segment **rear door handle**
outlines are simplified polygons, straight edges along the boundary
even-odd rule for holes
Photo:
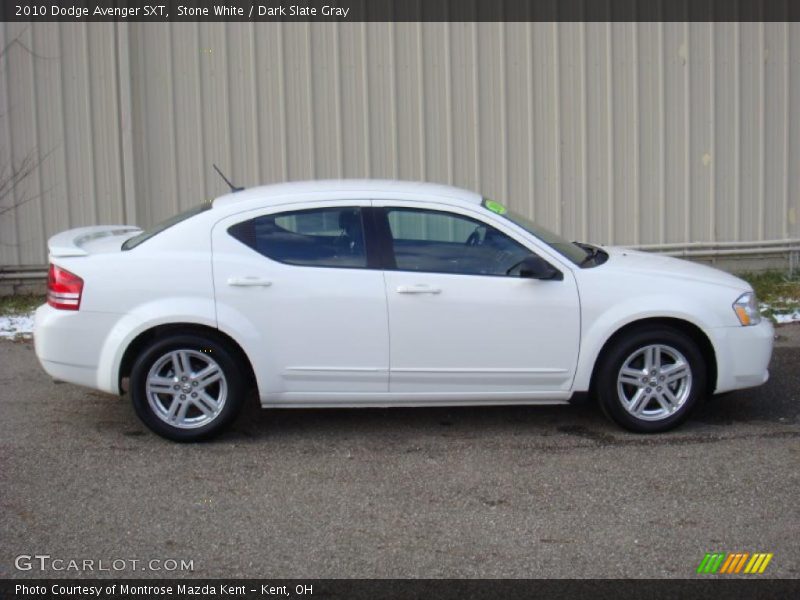
[[[228,278],[227,283],[229,286],[240,287],[268,287],[272,285],[271,281],[257,277],[249,276],[245,276],[243,277],[232,277]]]
[[[414,285],[402,285],[397,287],[397,292],[403,294],[437,294],[441,293],[441,289],[432,287],[424,284],[418,284]]]

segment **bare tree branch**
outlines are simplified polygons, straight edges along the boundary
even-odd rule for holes
[[[52,154],[53,149],[40,156],[35,149],[30,152],[15,166],[0,163],[0,216],[12,211],[29,202],[43,196],[47,191],[43,191],[33,196],[27,196],[23,190],[19,196],[17,191],[25,180]]]
[[[41,163],[36,158],[34,151],[30,151],[17,165],[12,165],[0,164],[0,215],[14,208],[14,206],[19,204],[23,199],[18,199],[15,203],[13,196],[18,187],[36,168]],[[12,203],[7,205],[5,201],[8,197],[12,197]]]
[[[2,57],[14,47],[18,47],[32,56],[44,60],[55,60],[59,58],[58,56],[48,56],[42,55],[34,51],[20,39],[28,29],[28,27],[23,29],[0,50],[0,57]]]
[[[39,190],[38,194],[28,195],[23,185],[42,164],[52,152],[52,149],[42,155],[38,148],[34,148],[23,157],[15,162],[13,158],[9,157],[5,160],[0,159],[0,219],[8,215],[13,219],[15,215],[11,214],[24,205],[43,196],[47,191]],[[0,60],[4,58],[13,48],[17,48],[26,53],[38,59],[51,60],[59,58],[40,55],[21,40],[28,28],[24,28],[18,32],[16,36],[5,44],[0,50]],[[1,246],[14,246],[19,245],[19,239],[14,243],[0,242]],[[7,115],[0,115],[1,119]]]

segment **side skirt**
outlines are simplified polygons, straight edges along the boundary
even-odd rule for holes
[[[400,407],[502,405],[560,405],[569,404],[571,392],[541,392],[494,394],[443,393],[437,394],[407,393],[356,394],[350,393],[324,393],[310,394],[290,392],[261,397],[262,408],[353,408],[362,407],[379,408]]]

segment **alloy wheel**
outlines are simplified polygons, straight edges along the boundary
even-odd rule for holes
[[[206,353],[188,349],[177,349],[169,352],[155,361],[148,373],[146,380],[146,397],[153,412],[159,419],[172,426],[183,429],[191,429],[205,426],[216,419],[222,411],[228,395],[228,387],[224,372],[218,363]]]
[[[649,421],[657,421],[668,418],[683,406],[691,394],[693,378],[690,363],[682,353],[672,346],[661,344],[652,344],[638,349],[628,356],[623,362],[617,376],[617,393],[622,406],[629,414],[639,419]]]

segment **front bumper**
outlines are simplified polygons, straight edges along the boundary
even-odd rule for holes
[[[758,325],[743,327],[742,326],[717,328],[712,330],[713,342],[717,356],[717,385],[714,393],[719,393],[761,385],[769,379],[768,367],[772,354],[774,339],[774,330],[771,322],[767,319],[763,319]]]

